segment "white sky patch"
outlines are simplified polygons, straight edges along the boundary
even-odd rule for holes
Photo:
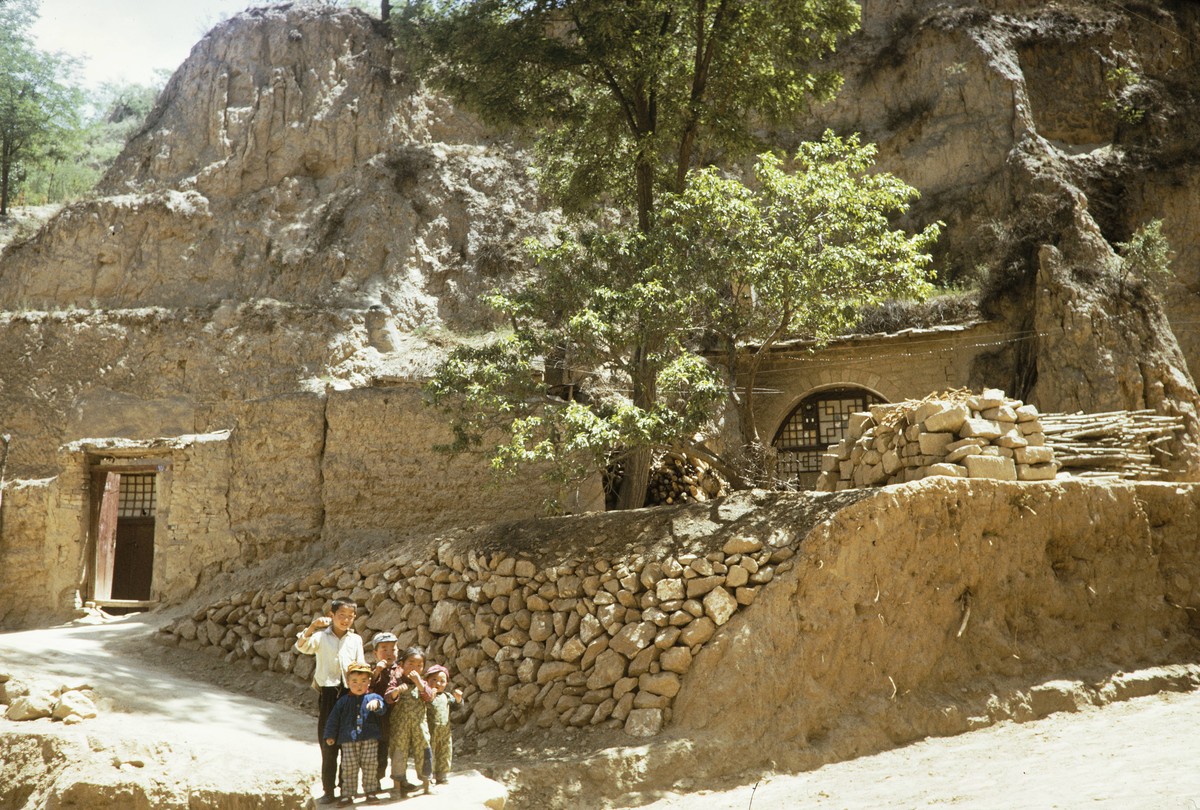
[[[268,2],[245,0],[40,0],[40,18],[32,31],[38,48],[47,51],[60,51],[82,59],[77,79],[88,88],[96,88],[105,83],[131,82],[149,84],[159,82],[155,71],[164,70],[171,74],[186,58],[195,44],[217,23],[251,6],[272,5]]]

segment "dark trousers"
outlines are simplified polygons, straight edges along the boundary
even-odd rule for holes
[[[344,691],[342,685],[333,687],[320,687],[318,702],[318,719],[317,732],[322,758],[322,785],[324,794],[332,797],[337,782],[338,770],[339,747],[336,743],[331,746],[325,744],[324,737],[325,726],[335,704]]]
[[[384,734],[378,742],[378,763],[377,765],[379,777],[382,778],[386,773],[389,760],[389,748],[387,734],[386,736],[386,729]],[[384,723],[387,722],[385,717]]]

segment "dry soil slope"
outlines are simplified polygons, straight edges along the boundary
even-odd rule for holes
[[[1161,665],[1192,665],[1198,655],[1196,611],[1200,606],[1200,486],[1171,484],[1109,485],[1070,482],[1021,484],[936,478],[882,490],[846,506],[806,534],[793,569],[773,580],[754,604],[731,620],[697,656],[674,703],[672,722],[662,737],[645,747],[608,750],[576,762],[569,781],[562,780],[562,763],[518,763],[517,795],[523,804],[598,805],[594,797],[625,790],[632,801],[677,784],[689,791],[737,774],[801,770],[878,751],[932,735],[952,735],[1007,719],[1023,720],[1165,688],[1195,688],[1195,666],[1181,666],[1147,684],[1130,682],[1124,672]]]

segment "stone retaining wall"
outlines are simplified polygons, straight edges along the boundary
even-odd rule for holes
[[[314,659],[291,651],[295,635],[336,596],[351,596],[361,607],[355,628],[367,639],[384,629],[398,634],[401,648],[414,643],[426,648],[430,662],[446,663],[466,696],[466,730],[513,729],[522,725],[623,728],[635,736],[655,735],[670,718],[671,706],[695,655],[735,613],[751,603],[778,572],[789,570],[796,545],[825,506],[838,500],[825,497],[799,503],[800,525],[764,526],[746,512],[758,494],[745,493],[713,505],[705,520],[662,509],[616,523],[603,516],[526,524],[513,533],[501,526],[467,538],[387,556],[239,594],[200,609],[164,629],[169,642],[216,651],[228,661],[247,660],[254,668],[290,673],[307,681]],[[608,524],[650,540],[629,544],[604,534]],[[573,537],[554,537],[555,528]]]

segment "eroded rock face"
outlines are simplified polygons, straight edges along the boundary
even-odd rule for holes
[[[402,330],[444,323],[465,328],[488,320],[474,299],[510,270],[511,257],[523,236],[544,232],[541,204],[516,147],[493,139],[476,122],[415,86],[383,26],[358,10],[256,8],[220,25],[203,38],[166,87],[142,132],[133,138],[100,186],[101,199],[68,207],[33,240],[11,249],[0,267],[0,307],[48,309],[64,307],[215,306],[228,299],[270,298],[295,304],[366,308],[375,303],[391,311]]]
[[[0,323],[11,357],[0,359],[0,404],[15,424],[14,469],[47,475],[44,446],[84,436],[102,414],[119,429],[165,407],[139,435],[183,425],[200,403],[312,390],[322,382],[355,387],[381,375],[422,376],[442,350],[429,332],[491,324],[477,297],[514,270],[517,243],[552,226],[517,146],[418,86],[381,25],[357,10],[280,6],[246,12],[214,28],[171,80],[142,132],[135,136],[100,186],[100,198],[66,207],[40,234],[0,257],[0,310],[77,310],[71,330],[23,315]],[[1181,4],[1129,15],[1113,5],[875,0],[864,4],[863,31],[843,45],[836,64],[847,79],[840,97],[770,137],[785,148],[828,127],[879,143],[879,164],[922,190],[911,223],[946,221],[937,264],[951,280],[988,276],[989,314],[1002,320],[1006,336],[963,383],[1005,390],[1044,409],[1152,408],[1184,413],[1195,427],[1196,395],[1187,365],[1200,355],[1196,288],[1200,283],[1200,185],[1193,181],[1200,130],[1195,118],[1200,10]],[[1167,290],[1165,309],[1145,297],[1122,310],[1092,279],[1115,260],[1110,247],[1151,217],[1161,217],[1176,254],[1177,282]],[[136,315],[100,316],[96,310],[153,306],[191,321],[186,336],[157,347],[137,333]],[[77,351],[55,365],[35,359],[79,339],[93,318],[106,347]],[[242,326],[261,314],[279,323],[291,348],[276,353],[264,331]],[[316,329],[310,344],[295,348],[295,335]],[[124,341],[139,345],[139,352],[116,351]]]
[[[779,137],[784,143],[815,136],[823,128],[859,132],[879,145],[879,166],[913,183],[923,194],[910,216],[914,223],[946,222],[937,260],[942,275],[963,280],[986,275],[987,310],[1007,323],[1011,338],[977,364],[970,386],[999,387],[1048,411],[1150,408],[1185,415],[1192,435],[1173,449],[1180,476],[1197,474],[1197,394],[1188,366],[1200,360],[1196,332],[1188,326],[1198,315],[1200,197],[1194,182],[1198,123],[1182,111],[1195,108],[1200,12],[1183,3],[1132,14],[1104,4],[886,2],[863,3],[863,31],[846,44],[837,60],[847,80],[840,96]],[[1174,251],[1176,280],[1163,295],[1115,295],[1117,258],[1111,246],[1153,218],[1161,218]]]
[[[929,735],[955,734],[1005,716],[1027,719],[1054,708],[1039,705],[1039,685],[1064,673],[1091,671],[1088,658],[1163,663],[1188,661],[1195,621],[1188,610],[1162,605],[1195,605],[1200,598],[1195,523],[1200,496],[1196,485],[1154,484],[1104,486],[1075,481],[1032,484],[931,478],[916,484],[879,490],[814,527],[801,544],[794,566],[762,590],[754,605],[722,628],[697,654],[674,701],[670,731],[693,741],[715,740],[712,768],[721,769],[720,752],[739,750],[750,760],[765,750],[779,768],[811,769],[832,756],[855,756]],[[688,754],[705,763],[702,741]],[[1087,700],[1102,703],[1106,695],[1093,693]]]

